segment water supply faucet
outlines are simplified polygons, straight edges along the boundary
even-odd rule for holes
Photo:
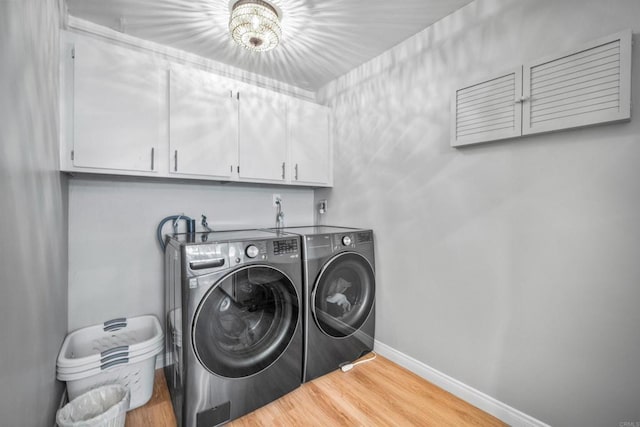
[[[214,230],[208,226],[207,218],[203,213],[201,216],[201,223],[202,227],[207,231],[205,232],[213,232]]]
[[[285,215],[282,209],[282,200],[278,197],[275,202],[276,204],[277,209],[276,220],[276,229],[282,229],[284,226],[284,217]]]

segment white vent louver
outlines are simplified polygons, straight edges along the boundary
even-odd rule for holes
[[[628,73],[630,57],[630,34],[618,34],[589,47],[565,56],[547,61],[540,61],[524,69],[524,96],[527,101],[523,105],[523,134],[541,132],[625,119],[629,118],[629,95],[630,91]]]
[[[461,143],[470,143],[492,139],[499,139],[513,137],[519,135],[521,130],[520,105],[515,102],[521,92],[521,70],[518,69],[491,80],[456,90],[453,115],[455,119],[453,132],[456,140]]]

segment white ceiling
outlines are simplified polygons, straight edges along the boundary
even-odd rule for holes
[[[282,42],[275,50],[264,53],[252,53],[234,44],[228,33],[229,9],[235,1],[223,0],[66,0],[70,15],[144,39],[172,47],[280,81],[306,90],[315,91],[329,82],[413,35],[473,0],[275,0],[271,2],[282,10]]]

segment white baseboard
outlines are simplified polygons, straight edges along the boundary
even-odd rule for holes
[[[469,386],[411,357],[377,340],[374,345],[374,350],[379,354],[443,389],[451,393],[461,399],[492,415],[506,423],[514,427],[550,427],[549,425],[532,417]]]

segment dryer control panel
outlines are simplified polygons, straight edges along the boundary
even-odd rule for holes
[[[355,239],[353,233],[342,233],[333,235],[334,241],[334,250],[338,250],[346,248],[355,248]]]
[[[353,232],[343,233],[338,233],[333,235],[334,241],[334,250],[338,250],[348,248],[355,248],[360,245],[367,244],[371,244],[373,240],[372,232],[369,230],[364,231]]]

